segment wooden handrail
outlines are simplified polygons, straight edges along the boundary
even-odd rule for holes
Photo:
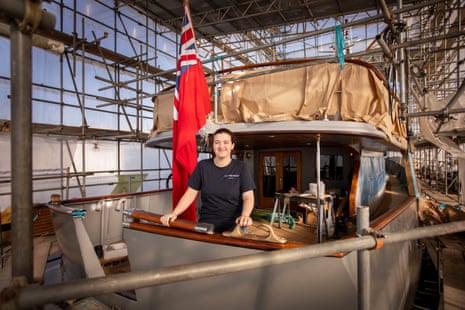
[[[170,227],[190,231],[195,232],[199,232],[209,234],[213,234],[214,230],[214,225],[206,223],[199,223],[181,219],[177,219],[170,223]],[[143,210],[131,209],[124,210],[124,214],[138,220],[143,220],[151,222],[158,224],[162,224],[161,219],[162,215]]]
[[[260,250],[276,250],[290,248],[302,247],[307,246],[307,244],[295,242],[279,243],[275,243],[257,240],[232,238],[226,237],[218,233],[210,234],[202,234],[185,230],[177,229],[170,227],[138,222],[132,222],[130,223],[123,223],[126,228],[162,235],[199,241],[224,245],[228,245],[248,248]]]
[[[60,202],[63,204],[74,204],[78,203],[95,202],[99,200],[112,199],[116,199],[126,197],[141,196],[162,192],[171,191],[168,189],[163,189],[159,190],[154,190],[141,192],[127,193],[119,194],[115,194],[99,196],[86,197],[80,198],[75,198],[63,200]]]

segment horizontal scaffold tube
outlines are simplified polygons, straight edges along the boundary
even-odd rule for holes
[[[378,243],[379,236],[374,235],[366,235],[350,239],[334,241],[297,248],[287,249],[242,256],[190,264],[166,267],[145,271],[111,275],[105,277],[74,281],[66,283],[42,286],[28,286],[18,289],[15,300],[8,301],[22,309],[45,304],[54,303],[68,299],[79,298],[171,283],[209,277],[273,265],[288,263],[311,258],[321,257],[333,254],[351,251],[375,248]],[[382,236],[384,244],[413,240],[465,231],[465,220],[443,224],[421,227],[402,232],[387,233]]]
[[[27,14],[27,10],[26,6],[29,5],[27,1],[23,0],[21,1],[0,1],[0,11],[7,17],[11,19],[22,20]],[[49,31],[54,29],[56,21],[56,17],[52,13],[46,12],[48,11],[42,9],[40,4],[41,16],[38,26],[40,30]],[[34,3],[38,1],[30,1]],[[32,13],[36,14],[39,12],[34,12]]]

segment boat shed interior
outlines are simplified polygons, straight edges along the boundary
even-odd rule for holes
[[[29,205],[46,203],[54,193],[68,199],[170,188],[171,150],[147,147],[146,143],[154,134],[154,97],[176,86],[176,68],[180,44],[185,0],[47,0],[1,0],[0,5],[0,89],[0,211],[2,262],[11,255],[2,239],[10,228],[12,197],[20,197]],[[459,0],[188,0],[196,40],[197,52],[213,88],[219,91],[225,74],[240,69],[282,70],[308,62],[338,62],[343,59],[370,63],[383,74],[391,90],[401,101],[400,119],[406,124],[414,174],[431,193],[431,197],[445,197],[447,203],[465,212],[465,175],[460,177],[465,148],[465,3]],[[247,157],[246,145],[266,143],[263,139],[245,135],[236,145]],[[426,135],[420,120],[425,117],[434,118],[435,128]],[[336,49],[336,26],[342,27],[344,43],[343,51]],[[300,142],[288,135],[280,143],[301,147]],[[441,143],[445,137],[454,145]]]
[[[68,2],[64,1],[43,1],[41,6],[47,13],[32,35],[33,57],[30,71],[32,112],[31,130],[35,139],[42,139],[54,147],[37,150],[34,154],[45,154],[51,150],[62,158],[51,167],[46,159],[36,158],[33,169],[34,201],[47,201],[52,186],[66,198],[110,192],[122,174],[148,175],[140,185],[140,190],[164,187],[168,174],[162,169],[169,168],[164,151],[143,148],[153,129],[153,108],[152,97],[174,86],[177,49],[183,14],[183,1],[120,1],[116,3],[103,1]],[[440,101],[463,93],[464,64],[463,45],[463,4],[459,1],[305,1],[202,1],[191,0],[189,4],[196,36],[198,53],[206,73],[220,79],[222,73],[237,67],[247,68],[303,60],[336,61],[334,26],[343,25],[345,43],[344,58],[368,61],[385,74],[404,105],[403,114],[408,125],[409,139],[415,146],[414,158],[417,173],[438,189],[449,192],[459,187],[456,157],[424,139],[419,128],[418,113],[427,109],[416,94],[430,94]],[[13,113],[10,62],[4,61],[0,67],[1,95],[0,124],[6,150],[9,144]],[[7,16],[8,9],[14,9],[17,14],[25,10],[27,1],[18,3],[6,1],[2,10],[0,27],[2,55],[14,62],[20,56],[10,44],[12,16]],[[8,205],[11,192],[11,173],[9,156],[5,156],[0,170],[2,209]],[[459,117],[461,109],[443,109],[435,111],[438,127]],[[457,126],[442,135],[448,135],[463,149],[463,126]],[[100,159],[107,151],[115,159],[103,166]],[[152,168],[147,158],[159,158],[158,168]],[[128,152],[133,159],[125,160],[121,157]],[[407,79],[398,80],[401,72]],[[401,51],[405,59],[398,61]]]

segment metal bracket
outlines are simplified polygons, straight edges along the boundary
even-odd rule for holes
[[[385,239],[385,235],[383,233],[376,231],[371,228],[367,228],[369,229],[363,229],[363,231],[361,233],[357,233],[357,236],[361,237],[364,236],[370,236],[374,238],[375,244],[373,247],[369,248],[368,249],[368,250],[372,250],[379,249],[382,247],[383,247],[384,243],[383,239]]]
[[[385,235],[379,232],[373,231],[369,234],[372,236],[376,243],[375,246],[367,250],[374,250],[379,249],[383,247],[384,243],[383,239],[385,238]]]

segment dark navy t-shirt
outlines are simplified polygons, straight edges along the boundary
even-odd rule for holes
[[[242,214],[242,193],[255,189],[255,184],[245,164],[241,161],[233,159],[229,165],[225,167],[218,167],[214,164],[213,159],[206,159],[199,162],[189,180],[188,185],[192,188],[200,191],[201,197],[201,205],[199,221],[215,225],[215,231],[220,232],[232,230],[235,226],[235,219]]]

